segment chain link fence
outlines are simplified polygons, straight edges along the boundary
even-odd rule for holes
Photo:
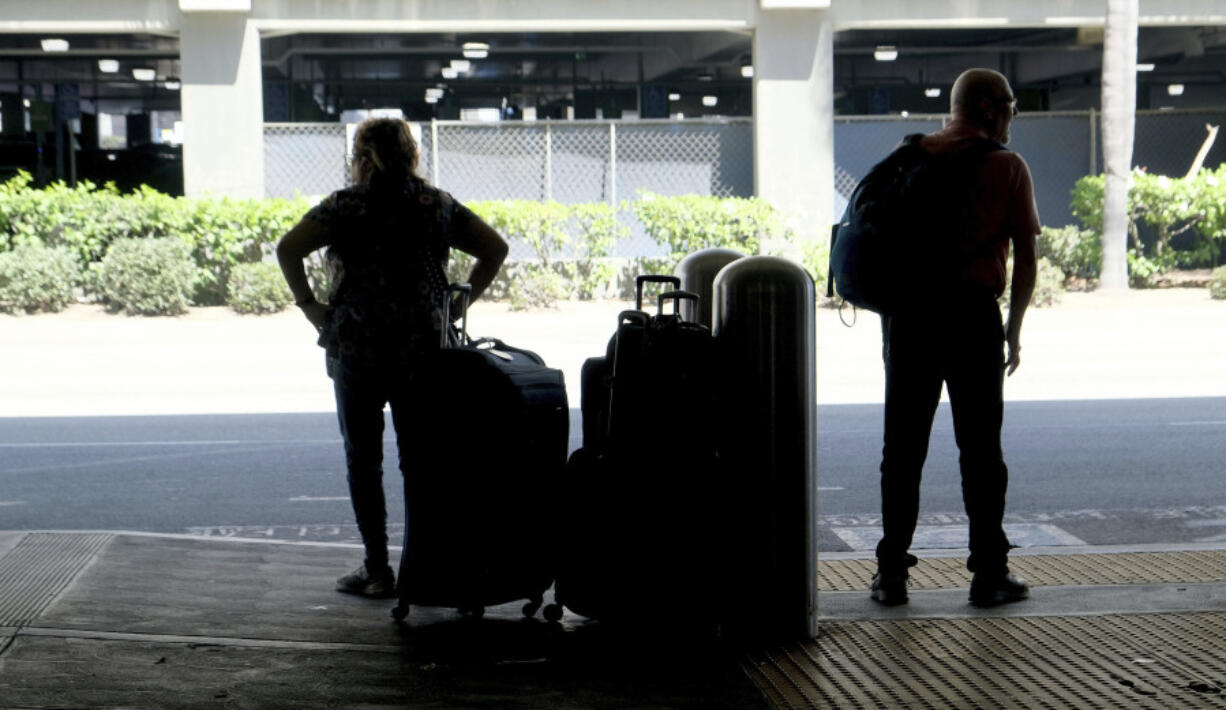
[[[1070,212],[1071,191],[1077,180],[1102,171],[1101,114],[1094,111],[1020,113],[1012,122],[1009,148],[1018,152],[1027,160],[1033,177],[1039,213],[1044,225],[1059,226],[1078,223]],[[907,134],[931,132],[941,127],[947,117],[939,115],[840,117],[835,119],[835,162],[836,208],[841,212],[856,183]],[[1207,135],[1206,124],[1221,125],[1226,121],[1226,109],[1137,112],[1132,164],[1153,173],[1177,177],[1186,174]],[[1204,161],[1205,167],[1214,167],[1226,161],[1226,141],[1218,140]]]
[[[727,197],[747,197],[753,195],[753,146],[752,121],[748,119],[718,120],[525,122],[481,123],[445,121],[419,124],[421,153],[420,174],[464,201],[504,199],[555,200],[566,204],[600,202],[616,205],[645,191],[666,195],[700,194]],[[346,127],[341,124],[269,124],[265,126],[266,195],[279,197],[324,195],[345,185]],[[618,244],[616,256],[656,256],[663,249],[649,240],[630,210],[621,211],[621,220],[631,231],[631,238]],[[529,254],[523,245],[512,244],[512,257]]]
[[[646,191],[664,195],[696,194],[732,197],[753,196],[753,125],[751,119],[469,123],[448,121],[418,124],[422,154],[420,173],[464,201],[502,199],[555,200],[565,203],[604,202],[616,204]],[[1055,226],[1076,223],[1069,209],[1070,192],[1078,178],[1101,171],[1100,114],[1089,111],[1022,113],[1013,120],[1010,147],[1025,157],[1033,174],[1039,211],[1044,224]],[[279,197],[324,195],[345,185],[346,125],[269,123],[265,127],[266,194]],[[947,118],[941,115],[836,117],[834,129],[836,208],[841,212],[856,183],[907,134],[937,131]],[[1205,124],[1223,125],[1226,109],[1141,112],[1137,114],[1133,163],[1155,174],[1184,175],[1206,136]],[[650,241],[631,212],[621,211],[632,238],[618,245],[617,256],[657,256],[662,248]],[[1210,168],[1226,161],[1226,140],[1218,141],[1204,162]],[[524,245],[513,245],[512,256],[526,255]]]

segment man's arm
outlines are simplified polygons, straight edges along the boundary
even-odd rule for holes
[[[1010,302],[1006,333],[1007,354],[1006,365],[1008,375],[1012,375],[1020,363],[1020,336],[1024,315],[1032,297],[1037,276],[1036,238],[1041,228],[1035,204],[1032,180],[1028,167],[1019,157],[1020,164],[1016,188],[1012,198],[1014,216],[1012,220],[1013,273],[1010,288]]]
[[[1008,375],[1012,375],[1020,363],[1020,336],[1023,318],[1032,296],[1037,276],[1037,262],[1035,254],[1035,235],[1013,237],[1014,261],[1006,333],[1007,355],[1006,366]]]

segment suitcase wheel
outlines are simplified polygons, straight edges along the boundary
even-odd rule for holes
[[[403,621],[408,616],[409,610],[409,605],[398,605],[391,610],[391,615],[395,621]]]
[[[482,619],[485,613],[485,606],[479,606],[465,607],[460,607],[458,611],[463,617],[474,619]]]
[[[522,612],[524,616],[529,618],[534,617],[537,612],[543,604],[543,599],[540,597],[536,597],[527,602],[522,608]]]
[[[544,618],[551,623],[559,623],[563,615],[563,610],[561,605],[555,603],[545,606],[543,613]]]

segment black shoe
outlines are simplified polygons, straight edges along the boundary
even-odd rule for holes
[[[396,597],[396,591],[393,573],[389,566],[385,566],[373,575],[365,564],[351,573],[340,577],[337,581],[336,589],[341,592],[358,595],[374,599],[387,599]]]
[[[989,607],[1024,600],[1029,597],[1029,585],[1025,580],[1006,571],[1002,573],[975,573],[972,579],[969,595],[969,600],[972,605],[982,607]]]
[[[898,572],[885,572],[879,571],[873,576],[870,587],[870,598],[886,606],[892,606],[904,604],[908,602],[907,588],[909,583],[909,576],[906,571]]]

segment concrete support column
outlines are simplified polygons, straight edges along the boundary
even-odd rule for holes
[[[258,198],[264,196],[263,119],[261,54],[259,34],[244,12],[184,12],[181,31],[181,99],[184,130],[183,160],[185,193],[190,197],[208,194]]]
[[[783,212],[790,227],[805,241],[826,238],[834,221],[833,80],[833,27],[827,10],[759,10],[753,41],[754,101],[755,193]]]

